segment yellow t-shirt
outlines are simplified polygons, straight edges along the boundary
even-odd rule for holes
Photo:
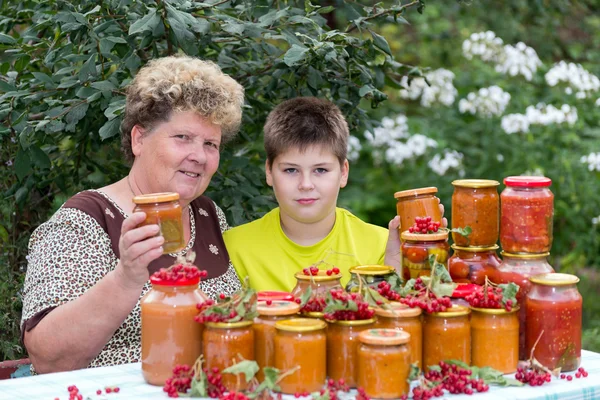
[[[337,208],[335,225],[329,235],[319,242],[310,246],[301,246],[289,239],[282,230],[280,222],[280,211],[278,207],[257,220],[228,230],[223,235],[230,258],[239,277],[243,280],[246,276],[250,277],[250,286],[256,290],[280,290],[290,292],[296,284],[295,273],[323,259],[339,268],[343,274],[342,285],[346,283],[350,277],[348,270],[351,266],[373,264],[383,265],[388,234],[388,229],[364,222],[345,209]],[[319,269],[331,269],[330,265],[320,264]]]

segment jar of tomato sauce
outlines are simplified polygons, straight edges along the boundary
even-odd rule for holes
[[[296,371],[282,379],[279,385],[282,393],[291,394],[319,391],[324,385],[327,377],[326,370],[326,336],[325,331],[327,323],[318,319],[296,318],[276,322],[275,327],[277,331],[275,338],[275,368],[283,372],[299,367]]]
[[[582,314],[582,298],[577,289],[578,276],[560,273],[536,275],[530,278],[532,286],[525,303],[527,323],[526,341],[528,355],[537,341],[533,355],[541,363],[550,369],[561,368],[562,372],[577,370],[581,362]]]
[[[322,312],[325,306],[325,301],[327,293],[333,289],[341,289],[342,287],[340,280],[342,277],[342,273],[327,275],[325,270],[319,270],[318,275],[306,275],[302,272],[297,272],[295,275],[297,282],[291,293],[293,297],[297,299],[302,297],[305,292],[310,288],[311,294],[309,301],[300,311],[303,315],[305,314],[312,313],[311,317],[322,318],[323,316]]]
[[[373,328],[376,319],[368,319],[366,320],[334,321],[329,323],[327,330],[327,376],[331,379],[337,380],[344,379],[346,384],[350,387],[356,387],[357,371],[357,350],[359,342],[358,337],[361,332],[367,329]]]
[[[233,360],[240,361],[239,356],[247,360],[254,360],[255,339],[252,321],[241,321],[232,323],[218,322],[206,322],[203,334],[203,353],[206,363],[206,367],[210,369],[215,367],[222,371],[235,363]],[[243,374],[232,374],[226,373],[222,375],[222,384],[231,391],[238,391],[245,390],[247,386],[245,378]]]
[[[518,306],[508,311],[504,309],[476,308],[471,308],[471,335],[472,357],[472,365],[480,367],[491,367],[505,374],[515,373],[519,359],[519,329]]]
[[[413,189],[396,192],[394,195],[397,201],[397,215],[400,216],[400,221],[399,232],[405,231],[415,223],[415,217],[425,217],[430,216],[433,222],[442,222],[442,216],[439,207],[439,199],[435,196],[438,190],[436,187],[427,187],[423,188]]]
[[[370,329],[362,332],[359,336],[360,343],[357,353],[358,371],[357,380],[359,387],[363,388],[368,398],[389,399],[399,398],[403,395],[407,395],[409,390],[408,378],[410,370],[411,351],[408,345],[411,334],[393,329]]]
[[[497,189],[499,182],[494,180],[474,179],[453,180],[454,192],[452,198],[452,228],[460,228],[471,227],[472,232],[466,237],[455,232],[453,232],[452,236],[454,243],[459,246],[484,247],[495,245],[498,240],[499,230],[499,197]]]
[[[159,225],[160,231],[160,235],[164,237],[163,250],[163,254],[173,253],[182,249],[186,246],[182,220],[182,210],[179,201],[179,194],[174,192],[166,192],[135,196],[132,201],[136,204],[133,212],[145,212],[146,218],[139,226],[154,224]]]
[[[459,360],[471,365],[471,332],[469,316],[471,311],[468,307],[454,306],[445,311],[434,313],[425,313],[423,321],[423,360],[425,369],[429,370],[429,366],[438,365],[440,361],[453,360]]]
[[[196,305],[207,300],[207,296],[198,289],[199,277],[187,280],[165,281],[155,275],[150,278],[152,287],[140,301],[141,315],[141,331],[142,373],[144,378],[149,384],[163,386],[166,380],[172,376],[173,366],[180,364],[194,365],[195,361],[202,353],[202,337],[203,325],[195,322],[194,318],[198,312]]]
[[[500,240],[503,251],[511,253],[540,253],[549,252],[552,244],[553,236],[554,195],[549,188],[552,182],[548,177],[525,176],[512,176],[504,179],[506,187],[501,194],[501,211]]]
[[[423,333],[422,328],[422,311],[419,307],[411,308],[405,305],[395,302],[389,302],[390,309],[376,308],[375,311],[377,318],[374,327],[377,329],[394,329],[404,331],[410,334],[410,340],[408,344],[410,349],[411,357],[410,363],[415,364],[421,369],[423,365],[422,352]]]
[[[448,270],[454,282],[461,283],[473,283],[479,285],[484,285],[486,275],[490,280],[494,281],[494,275],[498,269],[502,262],[497,254],[498,246],[494,245],[486,247],[464,247],[453,244],[451,248],[455,251],[448,261]]]
[[[448,239],[448,232],[440,232],[428,234],[423,234],[411,233],[406,231],[401,233],[402,245],[401,243],[402,266],[402,274],[404,279],[407,280],[421,276],[429,276],[431,273],[431,267],[429,261],[429,255],[435,255],[438,262],[447,266],[449,248]]]
[[[395,273],[395,269],[391,266],[379,265],[362,265],[351,267],[349,270],[351,277],[345,288],[346,292],[356,292],[361,285],[360,280],[362,279],[369,286],[376,289],[378,284],[386,279]]]

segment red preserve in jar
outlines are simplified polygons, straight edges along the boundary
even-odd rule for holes
[[[459,283],[473,283],[479,285],[484,285],[486,276],[492,281],[494,281],[494,275],[502,262],[495,251],[499,250],[497,245],[486,247],[464,247],[452,245],[454,252],[448,261],[448,269],[453,281]]]

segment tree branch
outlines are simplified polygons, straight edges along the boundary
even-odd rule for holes
[[[361,21],[363,22],[378,18],[382,16],[388,15],[392,13],[396,14],[400,14],[406,9],[412,6],[419,4],[421,2],[418,0],[412,2],[400,7],[399,9],[395,10],[388,9],[378,13],[365,18]],[[358,28],[358,26],[356,23],[352,22],[345,31],[345,33],[349,33]]]

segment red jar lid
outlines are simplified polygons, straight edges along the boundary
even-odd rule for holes
[[[290,293],[282,291],[260,291],[257,293],[258,301],[275,300],[290,301],[294,301],[294,298]]]
[[[467,283],[463,284],[459,283],[457,287],[452,294],[451,298],[464,298],[471,294],[481,287],[480,285],[475,284],[471,283]]]
[[[552,182],[550,178],[538,176],[512,176],[504,178],[504,184],[508,186],[519,187],[549,187]]]
[[[172,286],[187,286],[198,285],[200,281],[200,277],[190,278],[192,279],[185,278],[174,280],[164,280],[157,276],[150,276],[150,281],[153,285]]]

